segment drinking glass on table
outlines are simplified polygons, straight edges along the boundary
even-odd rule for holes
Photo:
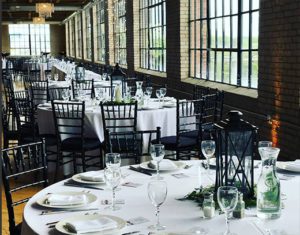
[[[159,107],[161,107],[161,97],[162,99],[161,89],[157,89],[156,92],[156,96],[159,100]]]
[[[230,186],[222,186],[218,188],[217,193],[217,197],[218,203],[221,209],[225,214],[226,224],[226,230],[224,233],[224,235],[233,235],[235,234],[230,232],[229,220],[228,218],[230,213],[233,211],[237,204],[238,198],[238,191],[236,187]]]
[[[110,169],[119,169],[121,165],[121,158],[119,153],[108,153],[105,155],[105,159],[106,167]]]
[[[156,164],[156,169],[157,173],[156,176],[152,177],[153,178],[158,179],[156,180],[162,179],[164,178],[160,176],[159,171],[159,167],[160,161],[164,158],[165,152],[165,146],[162,144],[155,144],[150,146],[150,154],[154,162],[155,160]]]
[[[214,140],[205,140],[201,142],[201,150],[203,154],[207,161],[207,175],[210,175],[210,158],[214,155],[216,146]]]
[[[153,89],[152,87],[146,87],[145,94],[146,92],[147,96],[151,97]]]
[[[167,194],[167,185],[165,181],[157,180],[156,180],[148,183],[148,196],[153,206],[154,205],[156,208],[156,215],[157,221],[155,225],[152,225],[148,227],[149,229],[158,230],[164,230],[165,228],[165,226],[161,225],[160,222],[159,214],[160,210],[160,207],[164,202],[166,198]]]
[[[110,206],[105,208],[106,209],[110,209],[114,211],[120,209],[120,207],[116,205],[115,193],[116,189],[120,183],[121,181],[121,172],[120,168],[105,168],[104,172],[104,176],[106,184],[112,191],[112,201]]]
[[[69,101],[70,95],[70,90],[68,89],[66,89],[62,91],[62,97],[64,101]]]
[[[161,92],[161,96],[164,104],[164,98],[166,94],[167,90],[167,88],[160,88]]]
[[[57,81],[58,81],[59,77],[58,74],[54,74],[54,80]]]

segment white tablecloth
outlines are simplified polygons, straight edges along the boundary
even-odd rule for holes
[[[162,108],[164,109],[144,110],[138,110],[137,115],[137,130],[154,130],[158,127],[161,127],[161,137],[165,136],[176,135],[176,108]],[[93,137],[98,137],[101,142],[104,140],[104,132],[102,122],[102,117],[100,107],[88,107],[87,105],[85,115],[85,128],[86,136]],[[54,134],[55,132],[54,119],[53,121],[52,109],[43,107],[39,107],[37,113],[37,118],[39,129],[40,134]]]
[[[187,163],[195,165],[189,169],[184,169],[171,173],[184,173],[190,177],[178,179],[168,173],[162,174],[168,186],[168,193],[166,201],[161,207],[161,211],[160,215],[162,224],[166,225],[167,231],[172,231],[178,234],[198,226],[209,230],[209,234],[219,234],[225,230],[225,222],[224,215],[218,215],[211,219],[202,219],[201,211],[195,202],[187,201],[178,201],[177,198],[181,198],[199,185],[198,177],[199,161],[191,161]],[[150,220],[148,222],[137,225],[130,225],[121,230],[119,234],[132,231],[142,231],[139,234],[147,235],[149,231],[148,226],[155,223],[155,215],[154,208],[149,201],[147,193],[147,185],[150,180],[150,176],[128,170],[128,167],[123,167],[122,172],[124,174],[130,173],[122,182],[133,182],[143,184],[139,187],[135,188],[120,186],[121,190],[116,192],[117,199],[125,199],[125,205],[121,205],[121,210],[116,211],[104,210],[105,206],[100,204],[100,200],[111,199],[111,191],[107,190],[105,184],[103,192],[99,190],[87,189],[92,193],[98,196],[98,200],[89,206],[92,208],[99,208],[98,213],[101,214],[118,216],[126,220],[136,217],[141,216]],[[258,218],[254,217],[255,210],[247,210],[245,218],[231,221],[231,231],[240,235],[260,235],[265,234],[300,235],[300,176],[298,176],[281,182],[282,193],[286,194],[286,200],[283,201],[285,206],[279,219],[263,221],[260,223],[267,229],[271,229],[271,233],[261,233],[250,221],[258,221]],[[83,215],[87,212],[81,212],[63,213],[48,215],[40,215],[41,211],[45,209],[37,206],[35,202],[39,198],[51,192],[82,191],[84,188],[79,188],[63,186],[63,182],[59,182],[41,191],[29,200],[24,210],[22,233],[24,235],[38,234],[42,235],[51,234],[57,234],[54,228],[50,229],[46,224],[47,223],[60,220],[77,215]],[[202,181],[204,186],[210,184],[201,166],[202,176]]]

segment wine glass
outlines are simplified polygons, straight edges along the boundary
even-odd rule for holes
[[[151,87],[146,87],[146,94],[150,97],[151,97],[153,88]]]
[[[217,197],[218,203],[221,209],[225,214],[226,224],[226,230],[224,234],[225,235],[232,235],[235,234],[230,232],[229,219],[228,220],[229,213],[230,213],[233,211],[237,204],[238,198],[238,191],[236,187],[230,186],[222,186],[218,188],[217,193]]]
[[[70,90],[68,89],[64,90],[62,92],[62,97],[64,101],[68,101],[70,97]]]
[[[164,98],[166,94],[167,90],[167,88],[160,88],[161,92],[161,96],[163,100],[163,104],[164,102]]]
[[[108,153],[105,155],[105,159],[106,167],[110,169],[119,169],[121,165],[121,158],[119,153]]]
[[[155,176],[151,178],[156,178],[157,180],[162,179],[164,178],[160,176],[159,171],[159,165],[160,161],[164,158],[165,152],[165,146],[162,144],[155,144],[150,146],[150,154],[152,158],[156,163],[156,169],[157,173],[156,176]]]
[[[162,99],[161,89],[157,89],[156,92],[156,96],[159,100],[159,107],[161,107],[161,97]]]
[[[105,168],[104,172],[104,176],[106,184],[112,191],[112,201],[110,206],[105,208],[106,209],[110,209],[114,211],[120,209],[120,207],[116,205],[115,193],[116,189],[120,183],[122,177],[121,176],[121,172],[120,168]]]
[[[58,74],[54,74],[54,80],[57,81],[58,81],[59,77]]]
[[[167,194],[167,185],[165,181],[157,180],[156,181],[152,181],[148,183],[148,196],[151,202],[156,208],[156,215],[157,221],[155,225],[152,225],[148,227],[149,229],[158,230],[164,230],[165,228],[166,227],[162,225],[161,226],[159,217],[160,207],[164,202],[166,198]]]
[[[205,140],[201,142],[201,150],[203,154],[207,161],[207,175],[210,175],[210,158],[214,155],[216,146],[214,140]]]

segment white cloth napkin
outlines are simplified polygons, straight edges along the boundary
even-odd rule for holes
[[[286,168],[285,166],[286,170],[296,171],[299,171],[300,173],[300,160],[294,160],[296,161],[286,163]]]
[[[102,176],[100,175],[99,171],[90,171],[88,172],[87,172],[79,174],[80,178],[85,181],[100,182],[104,182],[104,180]]]
[[[49,205],[55,206],[59,206],[76,205],[85,204],[87,203],[87,199],[86,195],[82,194],[78,195],[69,195],[55,194],[51,194],[48,198],[47,196],[46,203],[50,204]]]
[[[163,159],[159,164],[160,171],[161,170],[173,170],[178,169],[177,165],[172,161],[168,159]],[[157,162],[155,161],[150,161],[148,165],[149,168],[156,169],[157,167]]]
[[[95,232],[99,232],[104,230],[113,229],[117,228],[117,222],[109,218],[105,217],[103,217],[99,218],[90,220],[67,222],[66,224],[66,227],[72,232],[76,232],[77,234],[81,234]]]

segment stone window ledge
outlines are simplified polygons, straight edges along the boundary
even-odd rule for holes
[[[141,68],[136,68],[135,70],[136,72],[140,72],[146,74],[155,76],[165,78],[167,77],[167,73],[166,72],[162,72],[150,70]]]
[[[205,87],[214,88],[214,89],[217,88],[226,92],[229,93],[245,96],[252,98],[258,98],[258,93],[256,89],[251,89],[243,87],[238,87],[231,85],[215,82],[204,80],[189,78],[182,80],[182,82],[188,83],[190,84],[197,85]]]

